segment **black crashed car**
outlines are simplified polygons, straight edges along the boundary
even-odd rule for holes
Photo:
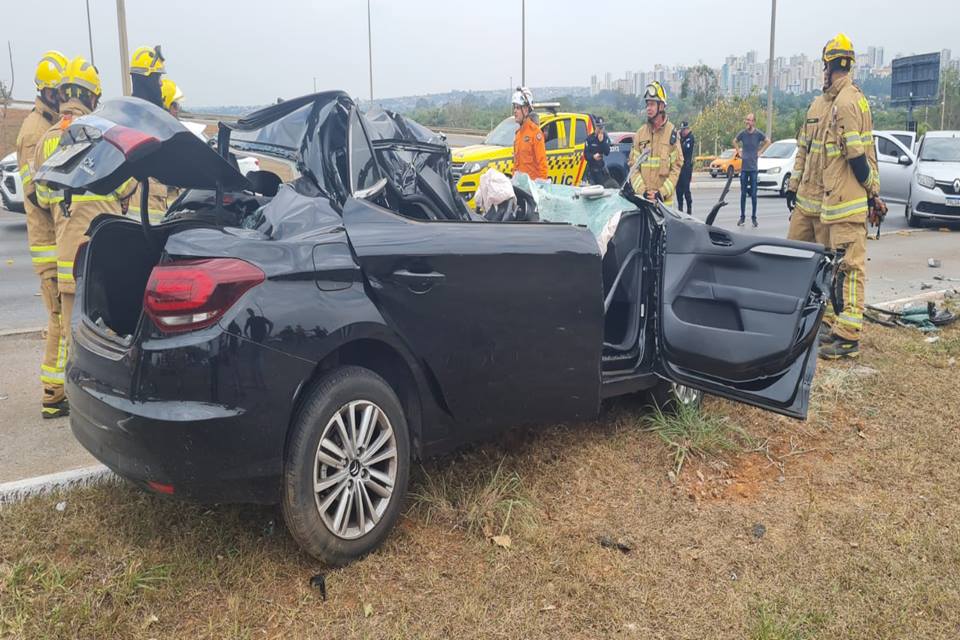
[[[70,191],[108,192],[130,178],[154,178],[185,189],[158,226],[110,215],[95,220],[76,260],[77,297],[67,375],[72,430],[82,445],[117,474],[150,491],[199,501],[281,503],[291,535],[309,554],[335,564],[376,548],[397,520],[413,462],[513,425],[594,419],[604,398],[650,390],[659,401],[696,402],[700,390],[799,418],[805,417],[815,362],[814,343],[830,286],[831,260],[820,245],[729,232],[633,197],[604,251],[587,225],[546,222],[535,199],[518,193],[521,206],[511,222],[489,222],[467,211],[451,180],[449,148],[429,130],[395,113],[378,110],[363,114],[345,93],[325,91],[265,108],[220,129],[214,150],[163,111],[134,97],[113,100],[72,124],[37,179]],[[258,155],[269,170],[240,175],[229,150]],[[580,192],[569,186],[569,204],[576,207]]]

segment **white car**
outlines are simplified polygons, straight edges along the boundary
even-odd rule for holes
[[[777,141],[771,144],[758,158],[758,168],[757,185],[759,190],[776,191],[782,196],[786,195],[797,151],[797,140],[792,138]]]
[[[916,156],[912,149],[911,137],[903,135],[910,132],[888,131],[874,131],[874,136],[880,181],[881,197],[888,203],[906,203],[916,165]]]
[[[15,212],[24,212],[23,190],[18,168],[16,152],[9,154],[0,161],[0,197],[4,209]]]
[[[245,176],[251,171],[255,171],[260,170],[260,163],[257,158],[249,156],[241,156],[236,158],[239,170]],[[206,125],[201,123],[186,121],[181,121],[184,127],[209,144],[213,144],[211,139],[205,133]]]
[[[905,214],[908,225],[912,227],[918,227],[928,220],[943,222],[960,222],[960,131],[932,131],[925,134],[919,143],[916,166],[910,185]]]

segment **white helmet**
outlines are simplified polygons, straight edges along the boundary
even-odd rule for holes
[[[533,98],[532,93],[528,87],[518,87],[513,94],[512,99],[512,105],[525,106],[532,108],[533,102]]]

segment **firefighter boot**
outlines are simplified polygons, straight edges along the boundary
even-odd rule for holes
[[[50,399],[44,398],[42,405],[42,419],[51,419],[68,416],[69,414],[69,405],[66,398],[62,397],[58,400],[56,400],[51,397]]]
[[[859,356],[859,341],[846,339],[833,334],[831,342],[822,344],[819,350],[819,356],[824,359],[833,360],[848,358],[855,358]]]

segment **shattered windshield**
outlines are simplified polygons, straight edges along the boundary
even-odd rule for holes
[[[503,121],[485,137],[484,144],[491,145],[509,147],[513,146],[515,135],[519,126],[512,116]]]

